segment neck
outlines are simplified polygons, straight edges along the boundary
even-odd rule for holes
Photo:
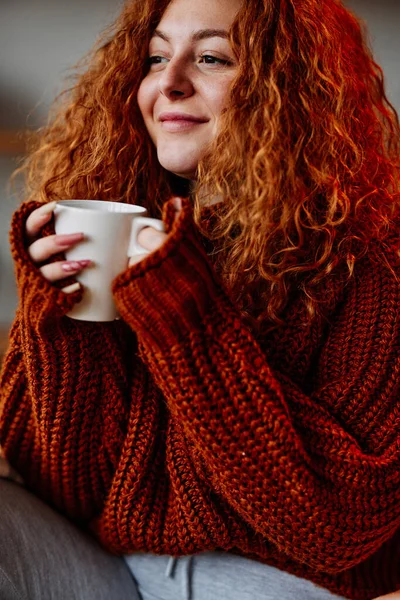
[[[207,190],[204,188],[200,188],[199,193],[199,198],[201,206],[210,206],[219,202],[223,201],[223,197],[222,195],[218,195],[212,194]],[[192,182],[193,185],[191,185],[191,192],[194,188],[194,186],[195,182]]]

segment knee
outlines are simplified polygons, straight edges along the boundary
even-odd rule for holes
[[[0,515],[0,555],[2,555],[4,549],[7,549],[7,553],[12,553],[11,547],[15,544],[9,544],[14,540],[21,535],[22,522],[24,518],[24,514],[29,514],[27,511],[25,496],[28,492],[19,484],[0,478],[0,504],[1,508]]]
[[[32,557],[31,551],[24,552],[25,539],[24,534],[24,518],[29,512],[25,495],[29,493],[18,484],[0,478],[0,599],[5,600],[22,600],[26,598],[24,582],[24,575],[28,562]]]
[[[39,545],[39,540],[54,533],[56,523],[63,518],[21,484],[0,478],[0,555],[3,559],[5,554],[9,556],[17,552],[21,555],[34,551]]]
[[[41,515],[41,501],[19,484],[0,478],[0,556],[1,560],[0,565],[4,565],[4,561],[9,557],[16,556],[20,556],[23,552],[24,547],[28,546],[27,551],[32,544],[29,540],[33,541],[37,532]]]

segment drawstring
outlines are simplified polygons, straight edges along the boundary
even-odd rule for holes
[[[192,596],[192,562],[193,556],[190,555],[185,557],[187,561],[184,561],[182,579],[182,596],[183,600],[191,600]]]
[[[183,560],[182,571],[182,596],[183,600],[192,600],[192,562],[193,556],[190,555],[185,557],[181,557],[181,560]],[[178,559],[177,557],[170,556],[167,565],[165,576],[169,578],[174,578],[175,569]]]
[[[176,557],[170,556],[168,562],[166,570],[165,575],[167,578],[173,578],[176,565],[178,559]]]

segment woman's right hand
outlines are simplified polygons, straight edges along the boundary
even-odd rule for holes
[[[68,277],[75,275],[91,264],[90,260],[69,261],[63,260],[46,264],[44,263],[54,255],[67,250],[77,243],[84,239],[84,234],[80,232],[68,235],[50,235],[45,237],[41,237],[42,228],[51,220],[56,202],[52,202],[43,205],[33,211],[29,216],[26,222],[26,227],[25,234],[29,245],[28,252],[31,259],[35,264],[42,264],[39,268],[44,278],[51,282],[56,282]],[[66,293],[71,293],[80,288],[79,282],[61,289]]]

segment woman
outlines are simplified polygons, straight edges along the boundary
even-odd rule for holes
[[[2,584],[10,598],[147,598],[318,599],[337,597],[365,600],[400,589],[400,511],[399,408],[400,386],[398,193],[399,122],[386,98],[380,70],[371,57],[358,22],[338,1],[240,0],[149,0],[128,3],[108,40],[99,49],[27,161],[28,199],[14,215],[11,236],[20,300],[2,373],[0,440],[6,457],[28,486],[53,510],[15,484],[2,482]],[[55,199],[76,197],[109,199],[145,204],[153,217],[162,213],[167,233],[144,229],[138,242],[151,253],[119,275],[112,288],[121,319],[112,323],[83,323],[64,316],[84,292],[71,276],[90,265],[64,261],[61,252],[82,240],[80,232],[68,239],[55,236],[50,222]]]

